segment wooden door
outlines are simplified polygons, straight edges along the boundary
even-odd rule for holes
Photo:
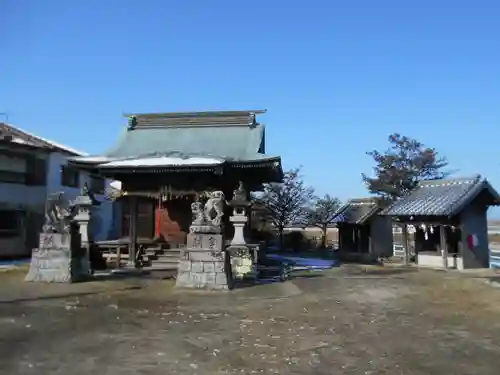
[[[137,200],[137,238],[154,238],[154,217],[155,199],[139,197]],[[123,200],[122,221],[122,237],[126,237],[129,236],[130,214],[130,207],[129,200],[125,199]]]

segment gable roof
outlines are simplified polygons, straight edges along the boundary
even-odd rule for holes
[[[380,212],[384,208],[382,199],[376,198],[361,198],[359,199],[350,199],[347,203],[340,207],[336,214],[337,216],[334,220],[335,223],[344,223],[355,224],[359,225],[363,224],[376,214]]]
[[[35,135],[12,125],[4,123],[0,123],[0,139],[6,141],[11,142],[18,145],[22,145],[44,149],[54,150],[75,156],[82,156],[86,154],[55,142]]]
[[[500,197],[493,187],[489,184],[487,180],[478,175],[469,178],[445,179],[441,180],[423,181],[419,183],[416,189],[411,192],[408,196],[402,197],[381,213],[382,215],[395,216],[452,216],[461,212],[465,207],[468,204],[482,192],[487,191],[491,197],[490,205],[500,204]]]
[[[209,157],[226,161],[242,162],[266,160],[280,158],[265,155],[265,127],[256,121],[255,115],[265,111],[220,111],[216,112],[194,112],[147,114],[129,115],[129,125],[122,134],[117,144],[99,157],[77,158],[73,159],[80,163],[99,164],[118,160],[133,159],[139,160],[144,158],[159,157],[175,157],[179,158],[202,157]]]

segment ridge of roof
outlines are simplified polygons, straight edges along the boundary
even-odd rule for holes
[[[356,198],[350,199],[345,203],[348,204],[371,204],[369,205],[379,204],[382,200],[381,198],[375,197],[366,197],[364,198]]]
[[[342,222],[347,222],[355,224],[362,224],[380,210],[383,209],[383,199],[376,197],[367,197],[363,198],[356,198],[350,199],[337,210],[334,221],[337,223]],[[354,212],[356,217],[352,217],[353,211],[358,210],[362,207],[369,208],[364,212]]]
[[[482,190],[487,189],[493,198],[496,204],[500,203],[500,196],[487,180],[477,174],[470,177],[465,177],[449,179],[421,181],[416,188],[407,195],[397,200],[380,213],[383,215],[396,216],[448,216],[457,214],[479,194]]]
[[[6,130],[14,136],[19,138],[26,142],[26,144],[31,144],[38,147],[45,148],[54,148],[64,152],[69,153],[75,156],[85,156],[89,154],[74,149],[56,142],[36,135],[20,128],[11,124],[4,123],[0,123],[0,127]]]
[[[156,113],[134,114],[128,115],[128,129],[129,131],[153,128],[180,127],[210,127],[245,126],[257,126],[256,115],[265,113],[265,110],[255,110],[253,111],[216,111],[194,112],[176,112]]]
[[[476,174],[469,177],[465,177],[451,178],[443,179],[425,180],[421,181],[417,184],[417,188],[420,187],[436,187],[455,184],[474,184],[482,179],[481,175]]]
[[[198,116],[207,117],[232,116],[239,115],[262,114],[266,113],[268,111],[265,109],[258,110],[224,110],[204,111],[182,112],[169,112],[147,113],[131,113],[122,115],[125,117],[133,117],[131,116],[140,117],[149,117],[153,118],[158,117],[170,118],[179,117],[200,117]]]

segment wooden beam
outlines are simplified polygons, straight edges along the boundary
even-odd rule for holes
[[[440,243],[441,253],[443,260],[443,266],[446,270],[448,267],[448,248],[446,232],[446,227],[444,226],[440,226]]]
[[[127,265],[130,268],[136,268],[137,266],[136,258],[137,246],[137,225],[138,207],[137,196],[129,196],[130,212],[129,235],[130,242],[129,243],[129,257]]]
[[[409,241],[408,228],[407,224],[403,224],[402,231],[403,236],[404,256],[404,263],[405,265],[409,265]]]

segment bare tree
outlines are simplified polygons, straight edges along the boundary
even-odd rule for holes
[[[283,182],[278,184],[274,183],[265,185],[264,189],[264,193],[259,200],[265,205],[267,218],[278,233],[280,249],[283,245],[283,231],[286,226],[299,222],[304,222],[307,216],[307,208],[313,198],[314,194],[313,188],[306,186],[300,173],[300,169],[295,169],[285,172]]]
[[[326,194],[324,197],[316,199],[313,206],[310,210],[308,214],[308,223],[321,229],[322,235],[321,248],[325,249],[326,247],[328,225],[332,224],[337,215],[337,213],[341,205],[341,201],[337,198]]]
[[[450,174],[441,170],[448,165],[446,158],[439,156],[437,151],[433,148],[428,148],[418,141],[396,133],[390,135],[388,139],[390,144],[390,148],[382,152],[374,150],[366,153],[375,161],[374,173],[376,177],[369,177],[362,173],[362,178],[370,192],[388,199],[393,200],[409,193],[422,180],[441,179]]]

